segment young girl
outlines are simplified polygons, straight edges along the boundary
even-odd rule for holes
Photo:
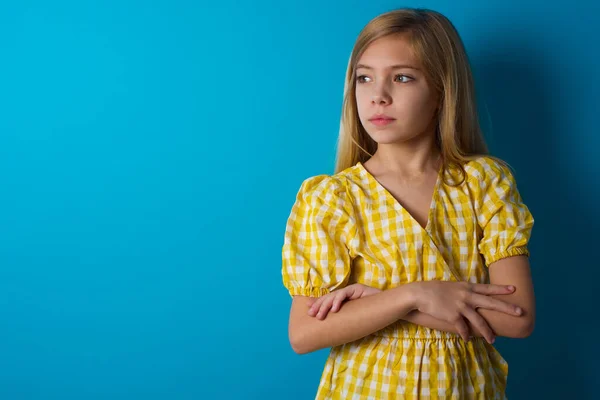
[[[312,176],[302,183],[287,223],[283,248],[283,283],[293,298],[288,331],[293,349],[300,354],[331,347],[317,392],[316,399],[505,399],[508,365],[492,344],[496,335],[515,338],[528,336],[533,329],[535,310],[527,247],[533,224],[532,214],[522,201],[512,174],[505,162],[487,155],[477,116],[472,75],[462,41],[450,21],[438,12],[420,9],[402,9],[383,14],[370,21],[358,37],[348,64],[335,175]]]

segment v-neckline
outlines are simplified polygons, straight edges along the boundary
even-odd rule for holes
[[[395,208],[409,216],[409,218],[421,228],[427,232],[430,232],[433,217],[441,183],[443,169],[444,167],[443,162],[440,166],[438,170],[432,196],[430,203],[426,224],[424,227],[417,220],[391,193],[388,189],[381,184],[364,166],[362,162],[358,161],[357,164],[370,181],[371,180],[376,186],[385,196],[390,201],[394,204]]]

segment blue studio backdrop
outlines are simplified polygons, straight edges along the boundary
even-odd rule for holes
[[[332,173],[346,64],[353,44],[361,28],[375,15],[402,6],[435,8],[449,17],[462,35],[476,75],[482,122],[492,151],[515,167],[520,192],[536,217],[531,259],[538,304],[538,319],[534,335],[524,340],[501,339],[496,344],[509,363],[509,399],[595,398],[599,353],[595,341],[599,272],[596,253],[600,214],[598,107],[599,101],[598,2],[502,1],[300,1],[41,1],[3,2],[0,8],[0,136],[0,316],[0,398],[9,400],[184,399],[271,399],[302,400],[314,397],[327,351],[300,356],[293,353],[286,338],[290,299],[281,282],[281,248],[286,220],[302,180],[315,174]]]

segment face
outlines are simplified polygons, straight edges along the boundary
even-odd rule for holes
[[[395,35],[381,38],[371,43],[358,60],[356,72],[356,95],[359,118],[367,133],[379,144],[398,143],[414,139],[422,135],[434,134],[435,128],[434,117],[437,105],[437,97],[430,87],[409,43],[403,36]],[[374,119],[380,114],[384,114],[384,119]]]

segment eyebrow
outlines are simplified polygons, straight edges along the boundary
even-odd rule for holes
[[[411,65],[405,64],[398,64],[390,66],[389,65],[388,69],[400,69],[404,68],[409,69],[420,70],[420,69]],[[369,66],[362,64],[357,64],[356,69],[363,68],[372,70],[373,68]]]

